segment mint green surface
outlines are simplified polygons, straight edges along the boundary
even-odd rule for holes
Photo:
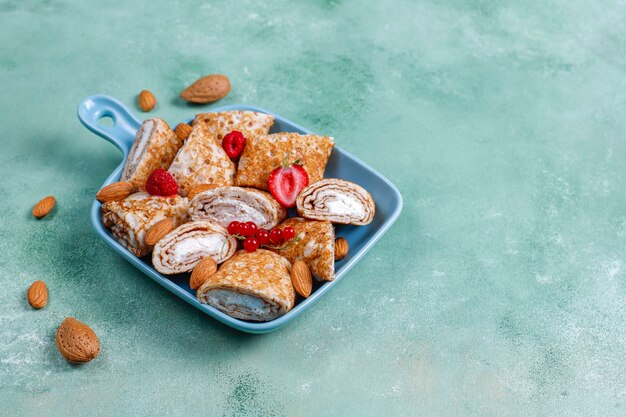
[[[0,0],[0,146],[0,410],[2,416],[142,415],[289,416],[625,416],[626,412],[626,5],[616,1],[455,1],[161,2]],[[212,106],[188,107],[176,95],[198,76],[212,73],[227,73],[234,88],[220,104],[243,103],[270,109],[312,130],[336,137],[337,143],[387,176],[402,191],[406,204],[399,221],[355,269],[312,309],[283,330],[263,336],[243,335],[219,324],[165,291],[110,250],[89,227],[89,206],[101,183],[120,161],[119,151],[78,124],[74,108],[83,97],[96,93],[110,94],[136,109],[135,95],[144,88],[154,92],[160,103],[150,114],[174,123]],[[101,339],[101,356],[85,366],[71,366],[55,351],[54,332],[65,316],[74,316],[92,326]],[[51,302],[44,310],[33,311],[25,301],[25,291],[36,278],[48,282]],[[33,204],[48,193],[59,199],[55,214],[39,222],[29,215]]]

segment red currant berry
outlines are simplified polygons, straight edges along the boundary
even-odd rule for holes
[[[248,234],[251,236],[255,236],[258,231],[258,227],[254,222],[250,221],[246,223],[248,226]]]
[[[240,223],[237,221],[233,221],[231,222],[230,222],[227,228],[229,234],[234,235],[238,233],[238,228]]]
[[[285,240],[289,240],[293,238],[295,235],[295,230],[291,227],[285,227],[282,231],[283,236]]]
[[[238,234],[245,237],[246,235],[247,237],[249,230],[249,225],[248,227],[247,223],[239,223],[238,227],[237,228],[237,234]]]
[[[283,234],[281,229],[277,228],[275,228],[270,231],[269,236],[269,240],[271,244],[276,245],[282,243],[283,238]]]
[[[265,229],[259,229],[256,235],[256,238],[259,243],[259,246],[267,244],[269,241],[269,232]]]
[[[259,246],[259,244],[256,238],[250,237],[246,238],[243,242],[244,249],[248,252],[253,252],[257,250]]]

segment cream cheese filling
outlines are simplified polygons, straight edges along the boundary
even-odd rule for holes
[[[222,225],[227,225],[233,220],[237,220],[241,222],[252,221],[259,225],[259,227],[263,227],[267,222],[266,216],[264,216],[262,212],[248,204],[243,203],[241,199],[224,197],[220,197],[212,201],[210,205],[204,209],[205,212],[215,218]]]
[[[141,135],[136,140],[136,146],[133,151],[129,164],[128,176],[132,176],[146,147],[153,132],[156,123],[152,120],[148,120],[144,122],[141,128]]]
[[[362,218],[366,215],[364,206],[358,201],[345,195],[334,195],[325,200],[324,204],[327,208],[329,213],[336,215],[341,215]]]
[[[239,292],[225,289],[215,289],[207,292],[205,296],[208,304],[217,308],[229,314],[237,312],[249,319],[267,318],[268,316],[272,316],[277,313],[278,309],[276,305],[271,304],[260,298],[249,294],[243,294]]]
[[[219,255],[220,250],[224,245],[225,237],[219,234],[211,234],[206,236],[185,239],[176,244],[168,251],[171,255],[171,259],[174,264],[180,264],[188,261],[191,256],[200,253],[210,253]]]

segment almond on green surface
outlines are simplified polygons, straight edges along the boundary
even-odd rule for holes
[[[56,334],[56,345],[58,350],[65,359],[73,363],[84,363],[93,360],[99,354],[100,346],[99,339],[93,330],[88,326],[72,317],[67,317],[61,324]]]
[[[110,184],[104,187],[97,193],[96,198],[99,201],[103,203],[107,202],[123,200],[131,194],[133,193],[134,187],[132,183],[125,181],[121,181]]]
[[[157,101],[153,93],[148,90],[142,90],[138,96],[138,104],[140,108],[143,112],[147,112],[153,109],[156,105]]]
[[[35,204],[32,210],[32,215],[37,218],[42,218],[49,214],[53,209],[56,203],[55,197],[51,196],[47,196]]]
[[[181,98],[192,103],[204,104],[216,101],[224,97],[229,93],[231,86],[228,77],[218,74],[213,74],[200,78],[184,90],[180,95]]]
[[[46,284],[41,280],[37,280],[31,284],[27,292],[27,301],[33,308],[38,309],[43,308],[47,304],[48,298],[48,290]]]

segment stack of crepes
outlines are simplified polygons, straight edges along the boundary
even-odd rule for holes
[[[179,196],[165,197],[152,196],[144,192],[138,192],[121,201],[116,201],[104,203],[101,208],[104,226],[110,229],[113,236],[123,245],[136,256],[141,257],[150,253],[152,247],[146,245],[144,239],[147,232],[153,225],[167,218],[173,219],[176,225],[181,224],[187,219],[187,199]]]
[[[122,178],[143,191],[148,174],[158,168],[168,170],[178,184],[180,196],[164,197],[151,196],[142,191],[120,201],[102,205],[103,221],[115,237],[135,255],[144,256],[152,252],[152,261],[156,270],[164,274],[188,273],[204,258],[211,257],[221,266],[197,292],[198,299],[233,317],[254,321],[270,321],[286,313],[295,305],[295,291],[290,279],[291,262],[302,260],[308,265],[314,277],[321,281],[334,280],[334,257],[335,231],[332,223],[363,225],[372,221],[375,211],[374,200],[361,186],[339,179],[323,179],[325,169],[334,145],[333,137],[284,133],[268,134],[275,119],[271,115],[246,111],[198,114],[193,121],[191,135],[182,141],[162,119],[147,119],[139,130],[123,171]],[[267,192],[270,173],[284,162],[300,160],[311,182],[297,197],[297,210],[300,217],[287,219],[287,211]],[[232,221],[253,222],[263,229],[293,227],[297,238],[285,245],[250,252],[237,251],[237,240],[228,234],[226,227]],[[235,130],[243,133],[248,140],[237,166],[227,155],[221,145],[224,136]],[[165,218],[173,218],[175,227],[153,247],[145,244],[145,235],[150,227]],[[209,183],[213,188],[198,192],[194,189]],[[185,197],[193,190],[189,201]]]

